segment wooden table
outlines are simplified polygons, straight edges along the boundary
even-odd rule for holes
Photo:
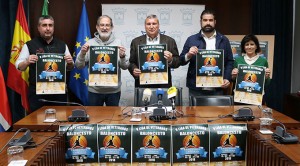
[[[30,166],[41,165],[47,165],[52,166],[54,162],[56,166],[57,165],[65,165],[65,152],[64,147],[65,149],[65,143],[63,138],[61,135],[57,135],[57,132],[31,132],[31,136],[33,137],[33,141],[37,144],[41,143],[46,140],[46,142],[33,148],[28,148],[24,150],[23,154],[23,158],[24,160],[28,160],[26,165]],[[3,132],[1,133],[0,134],[0,146],[1,148],[8,142],[15,133],[13,132]],[[7,147],[1,152],[0,157],[0,165],[8,165]],[[23,132],[19,132],[16,136],[15,138],[20,138],[23,134]],[[47,138],[52,137],[55,136],[54,138],[50,139]]]
[[[247,146],[248,144],[247,161],[247,165],[250,166],[255,166],[260,165],[258,166],[271,165],[283,165],[281,166],[290,165],[300,165],[300,144],[279,144],[272,139],[270,135],[263,135],[257,130],[253,130],[249,132],[248,141]],[[289,130],[287,131],[296,135],[300,138],[300,127],[299,129]]]
[[[184,114],[180,117],[178,117],[176,121],[164,120],[158,123],[163,124],[202,124],[233,123],[247,123],[249,129],[259,129],[259,117],[261,117],[261,110],[256,106],[249,106],[253,111],[254,116],[256,117],[254,121],[242,122],[244,121],[235,121],[230,117],[218,119],[218,115],[226,115],[232,113],[237,110],[245,106],[241,106],[180,106],[175,108]],[[67,122],[67,118],[72,114],[72,110],[78,108],[77,106],[46,106],[30,114],[13,125],[13,129],[16,130],[20,128],[27,128],[33,131],[49,131],[58,130],[58,126],[64,124],[74,124],[74,122]],[[142,118],[142,122],[130,122],[130,117],[123,116],[122,114],[127,112],[131,112],[132,107],[107,107],[91,106],[86,108],[90,118],[90,122],[77,122],[75,123],[86,124],[84,123],[94,124],[98,123],[105,124],[158,124],[152,121],[147,118]],[[291,128],[300,127],[300,122],[297,121],[279,112],[273,110],[273,117],[278,120],[285,124],[287,128]],[[44,123],[45,115],[45,109],[52,108],[56,109],[56,116],[59,122],[55,123]],[[278,125],[273,122],[273,129]],[[212,122],[208,122],[208,120],[215,120]]]

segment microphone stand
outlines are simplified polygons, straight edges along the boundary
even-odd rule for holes
[[[172,114],[169,118],[169,120],[176,120],[177,118],[176,119],[176,114],[175,101],[174,96],[172,99],[171,97],[172,105]]]

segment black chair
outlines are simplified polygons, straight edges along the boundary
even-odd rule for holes
[[[137,107],[145,106],[145,103],[142,101],[143,93],[146,88],[135,88],[134,99],[134,106]],[[164,106],[171,106],[172,104],[170,99],[168,99],[168,95],[167,92],[168,88],[162,88],[164,92],[162,99],[162,102]],[[178,92],[176,97],[175,98],[175,105],[178,106],[182,106],[182,87],[176,87]],[[156,104],[158,101],[156,94],[156,92],[157,88],[148,88],[151,89],[152,93],[150,100],[149,105],[153,104]],[[153,105],[155,106],[157,105]]]
[[[221,96],[216,95],[213,95],[209,96],[190,96],[189,103],[190,101],[190,106],[229,106],[234,105],[233,98],[231,95],[219,95]]]

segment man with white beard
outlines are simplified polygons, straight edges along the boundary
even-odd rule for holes
[[[115,38],[114,33],[112,33],[113,27],[113,23],[111,17],[105,15],[102,16],[98,17],[96,26],[97,32],[94,33],[94,38],[90,39],[81,47],[81,51],[78,53],[77,58],[75,62],[76,67],[80,69],[85,67],[85,65],[88,65],[90,54],[90,49],[89,51],[90,46],[118,46],[119,51],[118,60],[119,65],[118,72],[118,86],[114,87],[110,86],[89,86],[88,88],[89,94],[88,92],[89,97],[88,104],[90,106],[104,106],[104,102],[106,106],[118,106],[121,94],[121,72],[120,67],[124,70],[128,69],[129,63],[129,57],[125,53],[126,50],[122,43],[120,39]]]

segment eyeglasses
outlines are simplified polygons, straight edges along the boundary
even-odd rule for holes
[[[100,28],[102,28],[107,27],[107,28],[111,27],[111,24],[99,24]]]

